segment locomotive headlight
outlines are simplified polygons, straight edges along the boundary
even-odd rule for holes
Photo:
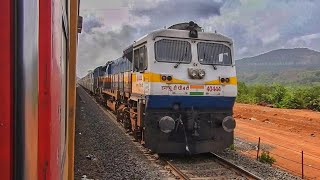
[[[205,71],[203,69],[199,70],[198,74],[199,72],[199,77],[202,79],[205,75]]]
[[[192,70],[191,73],[192,78],[196,78],[197,76],[197,71],[196,70]]]
[[[189,68],[188,69],[188,73],[189,77],[190,77],[194,79],[198,77],[198,70],[197,69]]]
[[[170,133],[175,127],[175,122],[173,118],[169,116],[165,116],[161,118],[159,122],[159,127],[162,132],[166,133]]]
[[[236,127],[236,123],[233,117],[232,116],[228,116],[224,118],[222,122],[222,126],[224,130],[228,132],[232,132],[235,128]]]

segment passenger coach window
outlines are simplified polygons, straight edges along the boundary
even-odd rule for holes
[[[192,58],[191,51],[191,44],[187,41],[175,40],[163,39],[156,42],[155,43],[155,59],[160,62],[166,62],[175,63],[179,62],[184,63],[190,63]]]
[[[198,52],[198,59],[201,64],[208,64],[227,65],[231,65],[232,63],[231,50],[228,46],[221,44],[213,43],[209,43],[199,42],[197,46]]]

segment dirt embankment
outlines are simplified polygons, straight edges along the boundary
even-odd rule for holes
[[[295,172],[300,175],[302,170],[301,160],[301,151],[304,151],[304,174],[309,177],[316,177],[320,180],[320,112],[305,110],[279,109],[254,105],[242,104],[236,103],[234,110],[234,116],[237,122],[237,126],[235,132],[236,136],[253,142],[257,142],[259,136],[261,139],[261,143],[270,145],[270,155],[276,159],[276,165]]]

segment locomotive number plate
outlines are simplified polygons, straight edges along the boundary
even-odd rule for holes
[[[205,88],[206,94],[209,95],[222,95],[222,86],[220,85],[207,85]]]
[[[220,92],[221,90],[221,86],[215,85],[210,85],[206,87],[207,92]]]

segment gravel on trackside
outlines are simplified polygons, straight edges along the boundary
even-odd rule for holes
[[[276,167],[271,166],[267,164],[262,163],[254,159],[241,154],[241,150],[242,151],[254,150],[256,147],[256,143],[250,142],[248,142],[244,140],[239,138],[235,138],[234,144],[235,146],[235,151],[233,150],[225,150],[224,152],[218,153],[217,154],[235,164],[262,178],[263,179],[271,180],[272,179],[294,180],[300,180],[301,178],[293,175],[280,169]],[[268,149],[272,147],[268,147],[265,144],[264,148]]]
[[[75,180],[86,179],[93,179],[97,180],[108,179],[166,179],[171,176],[170,174],[163,169],[163,167],[151,162],[143,153],[117,125],[109,119],[103,111],[89,95],[85,92],[83,88],[79,87],[77,89],[77,100],[76,123],[75,152]]]

